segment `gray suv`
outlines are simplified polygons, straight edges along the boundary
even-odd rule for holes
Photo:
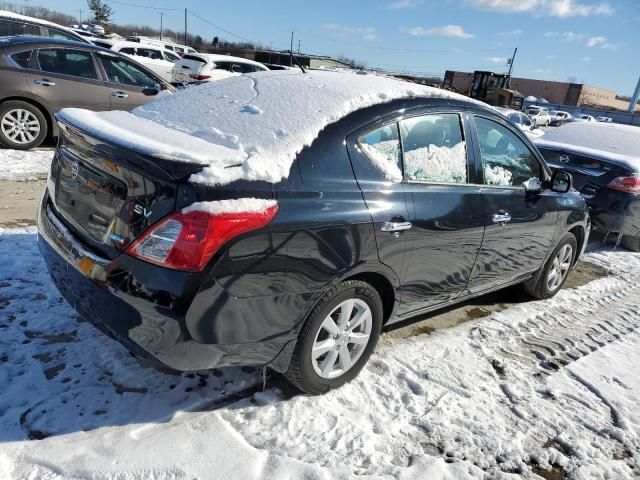
[[[172,86],[159,76],[128,57],[91,44],[65,40],[25,36],[4,37],[0,46],[0,144],[9,148],[26,150],[40,145],[45,138],[58,136],[57,127],[52,115],[61,108],[74,107],[97,111],[110,110],[128,110],[153,100],[161,90],[175,90]]]

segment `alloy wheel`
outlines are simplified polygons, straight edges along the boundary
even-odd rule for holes
[[[557,290],[562,284],[570,269],[573,255],[573,248],[571,244],[566,244],[559,250],[554,259],[551,267],[547,276],[547,287],[550,292]]]
[[[351,369],[365,351],[371,335],[373,322],[371,308],[362,300],[353,298],[343,301],[338,305],[327,315],[317,331],[311,351],[312,363],[315,373],[323,378],[330,379],[339,377]]]
[[[6,112],[0,121],[0,128],[4,136],[12,142],[22,145],[28,144],[34,141],[40,133],[41,127],[38,118],[31,112],[25,109],[14,109]]]

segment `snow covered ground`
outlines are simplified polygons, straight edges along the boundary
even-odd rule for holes
[[[521,304],[450,329],[402,339],[385,334],[367,368],[356,381],[319,398],[292,394],[277,377],[269,379],[266,391],[261,391],[259,372],[249,369],[226,369],[174,376],[139,364],[119,345],[80,320],[50,283],[37,250],[33,228],[0,231],[0,478],[31,479],[259,479],[399,478],[404,479],[514,479],[518,478],[631,479],[640,476],[640,370],[640,286],[637,281],[640,255],[623,251],[595,250],[588,254],[588,260],[609,270],[610,275],[578,288],[562,291],[553,300]]]
[[[46,177],[52,161],[53,153],[53,149],[39,149],[28,151],[13,150],[0,147],[0,180],[33,180]]]

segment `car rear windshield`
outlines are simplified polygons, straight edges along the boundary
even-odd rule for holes
[[[183,59],[195,61],[203,63],[203,64],[207,63],[206,60],[200,57],[192,55],[186,54],[182,56]]]

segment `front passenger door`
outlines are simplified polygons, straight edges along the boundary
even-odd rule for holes
[[[110,95],[111,105],[110,103],[111,110],[129,110],[154,100],[159,92],[157,88],[158,82],[157,80],[132,62],[114,55],[114,56],[101,52],[98,56],[104,70]]]
[[[505,123],[475,115],[475,129],[477,140],[476,157],[478,158],[482,183],[482,202],[484,209],[485,232],[483,243],[469,286],[470,293],[476,293],[502,285],[514,282],[541,268],[552,246],[558,219],[557,194],[548,190],[526,191],[523,182],[540,182],[540,188],[547,179],[547,172],[527,144]]]

